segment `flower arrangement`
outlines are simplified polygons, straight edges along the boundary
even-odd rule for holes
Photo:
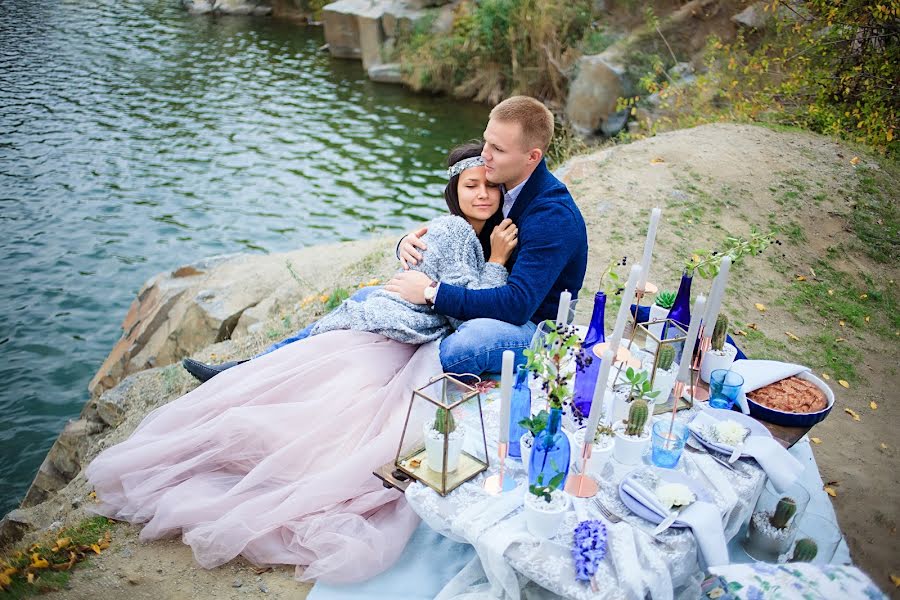
[[[691,277],[696,274],[705,279],[712,279],[718,274],[719,266],[723,257],[728,256],[732,258],[732,264],[737,264],[744,256],[761,254],[772,242],[780,245],[780,241],[774,239],[774,231],[764,235],[756,231],[752,231],[750,239],[746,239],[739,237],[727,236],[722,245],[722,249],[717,251],[701,250],[695,250],[684,265],[686,274]]]
[[[533,348],[524,350],[524,354],[527,359],[526,368],[534,372],[537,377],[542,380],[542,389],[547,396],[551,408],[561,409],[570,402],[572,391],[569,384],[575,374],[575,370],[567,368],[581,342],[574,326],[561,326],[552,321],[547,320],[543,326],[549,330],[541,343],[536,344]]]
[[[686,485],[678,483],[667,483],[656,488],[655,492],[657,497],[666,508],[670,510],[675,507],[683,507],[692,503],[696,498],[693,492]]]
[[[572,553],[575,564],[575,576],[577,581],[589,582],[596,573],[599,565],[606,555],[607,551],[607,528],[600,520],[587,520],[579,523],[574,531],[572,549]]]

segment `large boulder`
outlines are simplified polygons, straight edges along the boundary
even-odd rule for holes
[[[269,0],[183,0],[183,3],[187,10],[193,14],[218,13],[236,15],[245,15],[262,16],[272,14],[272,6]]]
[[[565,110],[566,117],[571,126],[581,135],[591,135],[598,131],[607,118],[615,112],[618,99],[623,93],[623,89],[620,72],[601,55],[588,55],[578,60],[576,76],[570,87]]]

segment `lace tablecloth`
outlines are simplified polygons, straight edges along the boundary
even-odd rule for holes
[[[669,529],[654,540],[650,533],[655,526],[629,511],[618,497],[617,486],[624,476],[635,469],[651,470],[648,453],[644,463],[635,467],[622,465],[611,459],[605,468],[598,497],[609,509],[623,518],[622,523],[612,524],[602,517],[590,499],[573,498],[573,505],[557,535],[549,540],[538,540],[527,532],[522,506],[526,477],[520,461],[508,458],[506,474],[517,481],[518,487],[499,496],[489,496],[481,488],[484,478],[497,472],[496,437],[500,395],[495,390],[486,395],[483,409],[492,465],[489,470],[444,497],[414,481],[406,491],[407,500],[419,516],[432,528],[451,539],[472,544],[478,554],[484,573],[461,573],[462,582],[487,578],[492,597],[518,599],[522,588],[531,581],[559,596],[567,598],[644,598],[648,592],[653,599],[698,597],[702,566],[694,537],[689,529]],[[765,482],[765,474],[753,459],[742,459],[734,465],[745,477],[729,472],[706,455],[685,452],[677,469],[695,480],[707,490],[722,514],[726,538],[731,539],[747,519]],[[608,529],[608,552],[595,577],[598,589],[595,593],[589,585],[575,580],[574,562],[570,550],[574,529],[579,521],[590,518],[604,520]],[[689,421],[696,409],[678,412],[678,420]],[[456,581],[454,593],[441,594],[440,598],[453,597],[466,589]]]

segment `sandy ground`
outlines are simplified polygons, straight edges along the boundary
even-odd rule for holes
[[[754,358],[779,358],[804,361],[818,373],[833,372],[840,365],[824,363],[812,343],[824,331],[838,331],[857,352],[856,377],[848,390],[831,381],[837,400],[833,413],[810,433],[822,442],[813,446],[823,479],[835,490],[834,505],[855,561],[884,590],[899,597],[888,575],[900,573],[900,549],[896,529],[900,514],[900,494],[896,429],[898,414],[898,342],[872,331],[884,322],[876,315],[871,328],[841,327],[811,306],[798,305],[791,296],[797,274],[816,281],[812,268],[821,258],[859,283],[859,273],[866,273],[883,289],[898,278],[898,264],[877,264],[862,252],[848,222],[859,167],[877,169],[877,161],[822,136],[739,125],[714,125],[663,134],[651,139],[609,149],[572,161],[563,175],[587,220],[592,251],[585,290],[596,290],[598,275],[612,257],[639,258],[650,207],[661,206],[664,212],[651,277],[662,289],[675,289],[680,273],[680,261],[695,248],[713,247],[728,233],[746,236],[751,225],[795,223],[805,231],[805,239],[780,245],[736,269],[724,307],[738,329],[755,325],[754,335],[737,340]],[[254,595],[303,599],[309,587],[292,580],[293,570],[284,568],[260,574],[241,560],[208,572],[195,566],[188,549],[177,540],[140,544],[134,527],[122,525],[115,528],[113,547],[74,574],[70,589],[50,597],[68,598],[242,598]],[[90,491],[79,477],[62,492],[65,503]],[[216,347],[220,359],[248,350],[237,340]],[[138,420],[136,416],[112,435],[109,443],[125,436]],[[167,397],[183,392],[187,381],[179,379],[175,388],[167,387]],[[579,320],[586,321],[592,311],[588,301],[582,301]],[[695,293],[708,290],[708,282],[695,281]],[[843,408],[854,409],[861,419],[855,422]],[[768,309],[761,313],[754,304],[763,303]],[[609,328],[615,312],[607,310]]]

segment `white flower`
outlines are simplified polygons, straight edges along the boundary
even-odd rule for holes
[[[714,439],[719,442],[726,445],[735,446],[742,442],[749,431],[734,420],[725,420],[718,422],[711,427],[711,434]]]
[[[668,509],[678,506],[685,506],[691,503],[695,500],[695,495],[686,485],[678,483],[668,483],[656,487],[656,494],[661,503]]]

